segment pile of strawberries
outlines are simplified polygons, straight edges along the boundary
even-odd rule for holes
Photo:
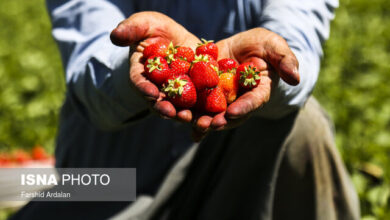
[[[145,48],[143,52],[145,75],[148,79],[157,85],[165,93],[166,97],[175,107],[185,109],[194,108],[199,112],[212,114],[222,112],[226,110],[228,104],[232,103],[240,94],[258,86],[260,82],[260,73],[255,65],[251,62],[245,63],[239,65],[235,60],[227,58],[217,61],[218,55],[218,46],[212,42],[202,39],[202,43],[198,44],[195,53],[191,48],[182,46],[174,46],[171,42],[169,45],[162,43],[155,43]]]
[[[36,145],[38,146],[33,147],[31,151],[30,152],[20,149],[10,152],[0,152],[0,167],[5,167],[16,166],[24,164],[33,161],[45,161],[53,158],[52,157],[52,156],[48,154],[42,146]]]

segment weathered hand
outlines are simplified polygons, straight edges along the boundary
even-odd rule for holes
[[[192,112],[189,110],[182,110],[177,112],[174,106],[169,102],[163,100],[164,94],[160,92],[157,86],[144,77],[144,65],[142,62],[142,52],[145,47],[153,43],[160,42],[166,42],[168,43],[172,41],[174,45],[188,46],[194,49],[200,41],[199,39],[189,32],[182,26],[167,16],[157,12],[141,12],[132,15],[127,19],[121,22],[111,33],[111,40],[115,45],[122,46],[130,46],[130,69],[129,74],[131,85],[146,99],[151,102],[152,108],[163,117],[171,118],[175,118],[182,121],[189,122],[192,120]]]
[[[236,60],[240,63],[251,61],[255,63],[260,68],[261,74],[261,78],[260,85],[254,89],[242,95],[235,101],[229,105],[226,112],[223,112],[213,117],[207,116],[203,116],[198,119],[194,131],[194,136],[200,137],[211,128],[219,130],[236,126],[244,120],[248,119],[252,112],[260,107],[269,100],[272,87],[279,79],[275,73],[276,72],[282,80],[291,85],[297,85],[300,79],[298,71],[298,62],[295,56],[284,39],[275,33],[262,28],[255,28],[235,35],[229,38],[216,42],[219,49],[219,59],[226,58],[231,58]]]

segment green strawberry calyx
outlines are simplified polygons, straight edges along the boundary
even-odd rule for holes
[[[194,59],[193,63],[196,63],[201,61],[205,62],[209,62],[210,60],[209,55],[199,54],[201,55],[195,55],[195,59]]]
[[[253,87],[257,85],[256,79],[257,80],[261,79],[260,78],[260,73],[261,72],[257,71],[256,67],[252,67],[250,64],[249,66],[245,66],[244,71],[240,71],[240,83],[244,85],[244,86],[248,86]]]
[[[205,54],[201,54],[199,55],[195,55],[195,60],[194,58],[193,64],[199,62],[203,61],[204,62],[209,62],[210,60],[210,56],[207,54],[203,55]],[[218,74],[219,72],[219,71],[218,67],[211,64],[210,65]]]
[[[230,73],[235,75],[236,73],[236,68],[232,68],[226,71],[219,70],[218,73],[220,75],[224,73]]]
[[[180,46],[174,46],[172,42],[171,41],[168,47],[168,49],[166,53],[167,54],[166,59],[168,63],[169,64],[174,61],[175,61],[174,55],[177,53],[177,48]]]
[[[174,78],[176,79],[170,79],[168,80],[168,84],[163,88],[163,92],[164,92],[170,97],[174,97],[177,95],[181,96],[184,90],[184,86],[189,82],[187,80],[183,80],[179,78]]]
[[[219,72],[219,70],[217,66],[211,65],[210,65],[218,74]]]
[[[157,70],[161,71],[162,70],[161,65],[162,67],[162,64],[160,60],[160,57],[154,57],[154,59],[148,59],[148,63],[147,67],[149,70],[149,72],[151,72],[157,69]]]

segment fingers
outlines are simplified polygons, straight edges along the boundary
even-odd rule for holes
[[[240,97],[228,107],[227,112],[227,117],[232,118],[239,118],[251,112],[261,106],[261,104],[265,102],[265,98],[262,97],[262,95],[261,91],[251,91],[246,93]]]
[[[147,22],[145,20],[145,24],[141,24],[141,20],[139,20],[137,16],[133,17],[134,15],[120,23],[111,33],[110,36],[112,43],[118,46],[129,46],[138,42],[145,38],[146,38],[148,32],[150,28]]]
[[[233,57],[240,62],[242,62],[252,57],[262,58],[275,69],[280,77],[287,83],[291,85],[296,85],[300,83],[299,68],[299,64],[297,59],[285,40],[280,36],[275,33],[262,28],[256,28],[237,34],[227,39],[228,42],[221,41],[220,46],[226,46],[227,48],[220,50],[229,56]]]
[[[195,142],[199,142],[207,133],[210,129],[210,126],[213,119],[212,117],[207,115],[204,115],[200,117],[199,116],[198,120],[195,120],[192,131],[192,137]]]
[[[167,16],[157,12],[142,12],[134,14],[127,19],[121,22],[111,33],[110,38],[113,43],[118,46],[129,46],[137,43],[147,38],[152,38],[149,40],[157,40],[153,38],[162,38],[166,37],[168,40],[170,36],[166,36],[165,31],[169,30],[169,26],[171,26],[174,21]]]
[[[225,40],[218,41],[216,44],[218,48],[218,60],[226,58],[234,58],[232,53],[230,49],[231,49],[231,40],[229,39],[223,39]]]
[[[226,113],[227,118],[235,119],[243,117],[260,107],[269,100],[271,91],[272,81],[268,75],[268,71],[261,71],[261,76],[260,85],[250,91],[246,92],[235,101],[228,106]]]
[[[145,77],[143,74],[144,70],[144,66],[141,62],[142,53],[136,52],[131,55],[130,62],[130,77],[131,85],[136,88],[136,92],[137,91],[148,100],[156,100],[159,98],[160,94],[158,87],[147,79]]]
[[[129,46],[140,42],[146,40],[146,44],[151,44],[160,41],[164,41],[168,44],[171,40],[175,45],[185,45],[186,42],[189,41],[196,44],[199,40],[194,36],[188,32],[185,28],[167,16],[161,13],[155,12],[140,12],[134,14],[127,19],[121,22],[111,33],[110,38],[113,43],[118,46]]]
[[[298,72],[299,65],[298,61],[285,40],[281,37],[279,35],[273,34],[274,36],[270,37],[270,38],[266,43],[264,47],[266,55],[265,56],[265,60],[269,62],[276,70],[281,78],[287,83],[291,85],[295,85],[299,84],[300,80],[299,71]]]
[[[263,59],[252,57],[248,61],[252,62],[259,68],[260,72],[260,84],[255,88],[251,90],[246,92],[235,101],[229,105],[226,113],[226,117],[233,119],[240,118],[257,109],[264,103],[268,101],[270,96],[272,81],[270,77],[270,73],[268,69],[267,63]]]
[[[294,54],[292,57],[290,54],[289,56],[285,56],[281,61],[279,65],[279,76],[287,83],[291,85],[298,85],[300,81],[300,76],[298,70],[298,62]]]
[[[154,104],[153,108],[161,117],[166,118],[172,118],[176,117],[176,110],[174,106],[168,101],[158,101]]]
[[[220,113],[215,116],[214,117],[211,122],[211,127],[214,129],[218,130],[218,129],[223,127],[228,123],[226,119],[225,118],[225,112],[221,112],[223,113]]]
[[[122,46],[131,46],[132,51],[130,61],[130,76],[131,86],[135,87],[136,91],[152,103],[152,108],[156,113],[165,118],[173,118],[185,122],[192,122],[192,113],[188,110],[184,110],[177,112],[174,106],[169,101],[161,101],[164,95],[159,91],[158,87],[144,76],[144,67],[142,59],[141,61],[143,48],[151,44],[158,42],[162,42],[169,43],[170,41],[177,42],[181,45],[182,44],[179,37],[186,40],[182,42],[191,41],[189,40],[195,41],[199,40],[191,35],[192,38],[188,37],[190,34],[180,25],[165,15],[157,12],[141,12],[135,14],[123,21],[112,31],[110,36],[111,40],[115,45]]]
[[[151,82],[143,75],[144,71],[144,66],[141,62],[142,53],[138,52],[134,52],[131,56],[130,61],[131,65],[130,66],[130,78],[131,84],[144,98],[152,103],[152,108],[161,116],[165,118],[172,118],[176,117],[176,110],[174,106],[170,102],[166,101],[162,101],[162,95],[159,90],[157,86]],[[190,120],[188,114],[181,113],[183,120]]]
[[[207,130],[209,129],[213,118],[212,117],[207,115],[204,115],[200,117],[199,118],[195,123],[195,127],[196,127],[198,131],[203,132],[209,131]]]
[[[191,111],[187,109],[188,110],[182,110],[178,112],[176,118],[177,116],[177,120],[188,123],[192,121],[192,113]]]

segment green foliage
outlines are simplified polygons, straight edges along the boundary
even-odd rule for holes
[[[337,144],[347,165],[349,170],[353,176],[353,181],[358,191],[361,202],[362,216],[366,219],[390,219],[389,193],[390,189],[390,170],[385,168],[390,167],[390,87],[386,84],[390,79],[390,26],[390,1],[382,0],[367,1],[361,0],[340,1],[340,7],[337,11],[335,20],[332,24],[330,40],[325,44],[325,57],[317,86],[314,94],[326,108],[335,122],[337,135]]]
[[[0,220],[5,220],[9,218],[15,211],[15,209],[13,208],[9,208],[1,210],[0,211]]]
[[[390,142],[390,88],[387,84],[390,79],[390,28],[390,1],[384,0],[342,0],[332,27],[330,40],[325,44],[325,55],[319,81],[314,93],[330,114],[335,122],[337,133],[336,141],[350,172],[360,198],[363,219],[390,219],[389,197],[390,193],[390,168]],[[36,144],[43,144],[49,151],[53,149],[58,119],[58,113],[62,102],[65,89],[62,69],[58,52],[50,33],[50,24],[43,0],[24,1],[20,0],[0,1],[0,147],[0,151],[6,148],[29,148]],[[1,220],[9,212],[0,212]]]
[[[49,150],[53,148],[58,120],[58,110],[62,103],[65,89],[61,65],[58,51],[50,33],[50,23],[43,0],[24,1],[20,0],[13,0],[11,1],[0,1],[0,99],[0,150],[6,150],[10,148],[30,148],[36,144],[40,144],[44,146]]]

